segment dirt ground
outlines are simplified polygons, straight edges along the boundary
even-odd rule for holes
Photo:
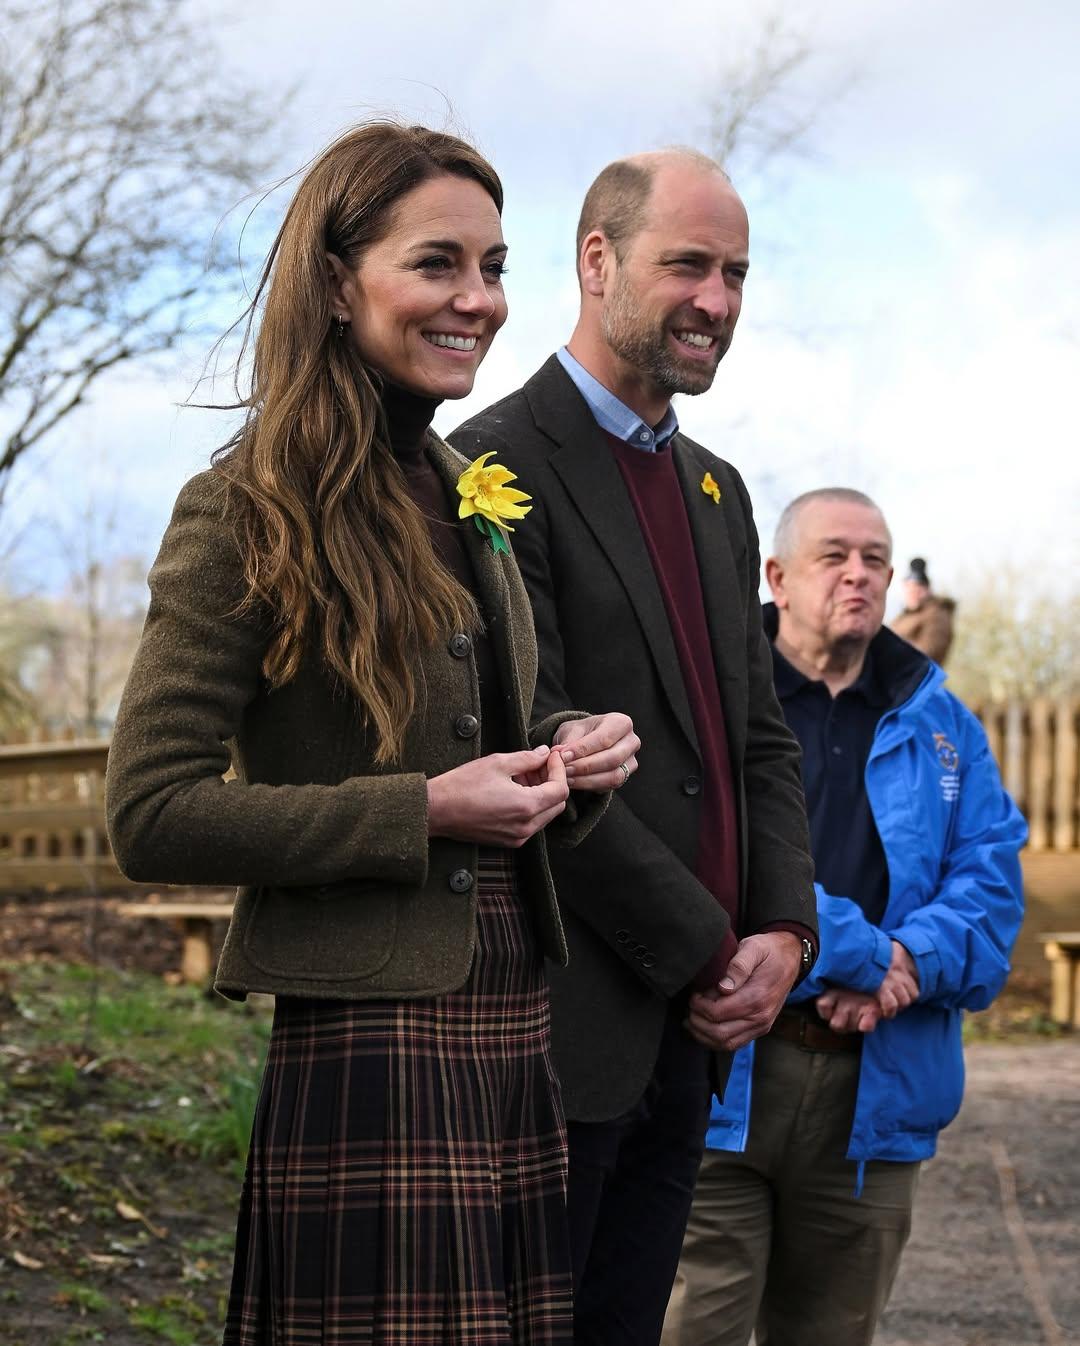
[[[1011,1031],[1018,1018],[1006,996],[988,1030],[1010,1029],[1005,1040],[977,1040],[968,1047],[968,1088],[961,1116],[942,1137],[939,1154],[923,1171],[912,1237],[877,1340],[883,1346],[1064,1346],[1080,1339],[1080,1036],[1044,1037],[1031,1032],[1032,1007],[1021,1004],[1029,1032]],[[106,1340],[121,1346],[168,1340],[179,1346],[210,1346],[228,1262],[235,1179],[210,1171],[193,1184],[190,1164],[152,1164],[129,1173],[126,1187],[162,1223],[183,1236],[184,1257],[165,1256],[165,1242],[143,1231],[141,1244],[126,1235],[111,1244],[110,1296],[122,1294],[130,1304],[157,1302],[167,1309],[107,1334],[93,1330],[93,1311],[72,1331],[69,1299],[79,1284],[44,1299],[30,1290],[45,1275],[7,1265],[0,1272],[0,1346],[32,1340],[42,1346]],[[0,962],[87,961],[90,954],[103,965],[173,974],[179,962],[179,943],[168,922],[123,920],[116,907],[125,899],[12,899],[0,905]],[[57,1196],[41,1183],[42,1217]],[[167,1314],[188,1311],[185,1332]],[[34,1205],[32,1193],[23,1188],[19,1199]]]
[[[968,1047],[968,1087],[960,1117],[942,1136],[938,1156],[923,1169],[912,1237],[877,1340],[884,1346],[1056,1346],[1080,1342],[1080,1037],[1049,1041],[978,1042]]]
[[[98,896],[11,894],[0,896],[0,962],[50,959],[61,962],[90,962],[121,970],[142,970],[169,976],[179,970],[182,939],[174,920],[122,918],[119,910],[136,902],[180,902],[190,898],[200,901],[230,902],[235,890],[169,888],[162,891],[149,885],[132,889],[122,895]],[[225,935],[223,922],[216,933],[219,940]]]

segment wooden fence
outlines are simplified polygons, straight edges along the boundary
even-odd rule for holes
[[[0,890],[47,889],[107,890],[129,886],[116,866],[104,832],[103,790],[108,741],[84,740],[0,745]],[[1052,888],[1073,893],[1080,904],[1080,797],[1077,790],[1080,759],[1080,698],[991,705],[978,710],[1008,789],[1029,820],[1030,838],[1024,868],[1043,852],[1056,877]],[[1062,862],[1052,855],[1072,857]]]
[[[1080,810],[1078,796],[1078,758],[1080,754],[1080,698],[1070,697],[1054,701],[1044,698],[993,705],[977,709],[987,733],[990,747],[1001,768],[1004,784],[1029,821],[1029,849],[1034,852],[1072,853],[1080,849]]]
[[[99,891],[128,887],[128,881],[120,874],[106,836],[103,797],[108,742],[103,740],[75,740],[59,742],[0,745],[0,891],[16,891],[29,889]]]

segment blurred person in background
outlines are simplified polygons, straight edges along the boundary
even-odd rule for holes
[[[150,577],[151,607],[118,716],[107,769],[110,835],[123,870],[139,880],[241,886],[214,984],[223,996],[276,995],[274,1022],[241,1201],[225,1346],[334,1342],[336,1346],[567,1346],[571,1338],[571,1272],[565,1211],[565,1131],[550,1056],[544,954],[558,966],[567,955],[546,858],[544,827],[554,823],[571,843],[590,828],[611,789],[635,771],[637,739],[626,715],[587,716],[560,709],[538,724],[531,713],[537,658],[528,602],[505,536],[529,498],[496,463],[467,463],[428,429],[440,400],[465,396],[506,314],[501,182],[471,146],[438,132],[380,121],[353,130],[324,151],[298,185],[248,315],[259,313],[246,424],[208,470],[184,486]]]
[[[811,975],[795,990],[769,1033],[737,1054],[722,1102],[714,1101],[708,1139],[663,1337],[663,1346],[745,1346],[754,1331],[758,1346],[870,1346],[908,1237],[921,1162],[934,1154],[938,1132],[957,1115],[963,1090],[962,1010],[986,1008],[1003,986],[1023,910],[1019,853],[1027,827],[1003,787],[980,722],[945,688],[942,669],[882,625],[891,567],[891,536],[879,508],[861,492],[837,487],[809,492],[785,508],[765,570],[775,602],[764,609],[777,693],[787,722],[799,739],[815,866],[821,952]]]
[[[956,605],[954,599],[933,594],[927,571],[927,563],[923,557],[913,557],[903,583],[905,606],[890,625],[896,633],[940,665],[944,664],[953,640],[953,625]]]

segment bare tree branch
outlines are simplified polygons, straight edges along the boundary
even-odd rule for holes
[[[969,703],[1049,696],[1075,695],[1080,689],[1080,587],[1064,583],[1058,593],[1035,588],[1031,573],[1017,563],[1002,562],[990,573],[973,577],[961,589],[956,616],[956,642],[949,656],[950,687]]]
[[[217,222],[269,171],[266,150],[269,128],[280,111],[254,92],[230,83],[222,55],[178,0],[55,0],[31,6],[0,0],[0,504],[13,470],[23,455],[57,429],[109,368],[173,348],[190,323],[194,296],[207,308],[226,283],[224,257],[210,248]]]
[[[100,462],[90,464],[79,503],[68,508],[61,506],[32,524],[28,550],[34,553],[36,575],[30,587],[6,577],[0,556],[0,734],[35,723],[55,731],[69,729],[94,737],[111,723],[139,636],[145,611],[147,558],[131,542],[130,506],[121,505],[119,471]],[[47,585],[40,580],[43,571],[53,577]]]
[[[784,21],[777,10],[765,18],[751,51],[740,50],[737,60],[720,73],[711,105],[708,137],[712,153],[739,180],[755,176],[778,161],[808,152],[810,134],[827,108],[841,98],[851,86],[851,78],[829,80],[812,92],[799,82],[814,58],[814,50],[808,38]]]

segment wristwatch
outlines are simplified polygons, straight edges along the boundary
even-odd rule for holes
[[[814,945],[810,939],[803,937],[801,941],[801,956],[799,976],[798,981],[802,981],[810,973],[816,960]]]

